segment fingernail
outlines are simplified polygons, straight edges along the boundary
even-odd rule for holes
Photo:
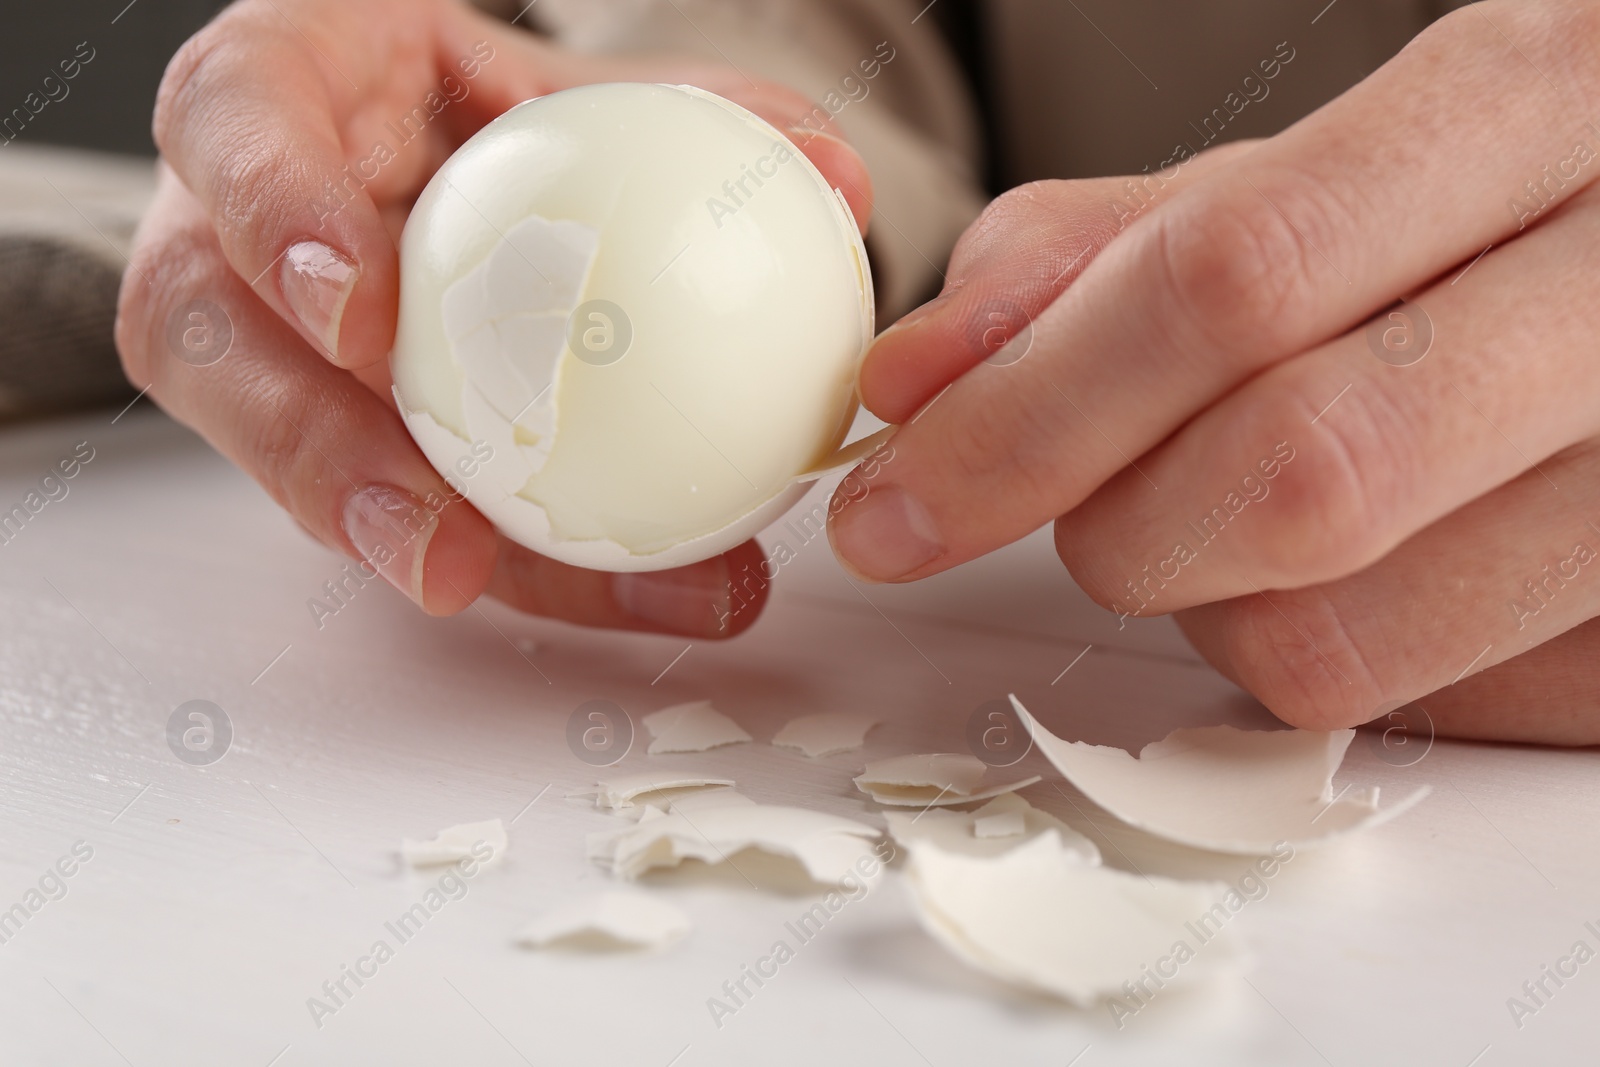
[[[615,574],[612,580],[612,591],[618,605],[628,614],[657,628],[681,634],[715,634],[725,630],[731,613],[728,564],[721,557],[688,567],[670,571]]]
[[[280,273],[280,284],[285,299],[305,330],[317,339],[329,358],[337,359],[340,327],[347,300],[359,277],[359,271],[355,264],[322,243],[308,240],[292,245],[285,254]]]
[[[856,502],[841,509],[829,525],[830,538],[836,553],[847,566],[861,577],[874,581],[891,581],[901,578],[940,556],[945,550],[930,514],[912,495],[897,487],[873,488]]]
[[[424,605],[424,566],[427,547],[439,524],[439,517],[408,492],[387,485],[374,485],[360,491],[349,498],[343,510],[342,527],[352,546],[391,584],[420,606]]]

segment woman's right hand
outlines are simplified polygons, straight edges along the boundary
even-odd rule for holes
[[[582,624],[711,638],[729,636],[753,622],[766,588],[757,580],[753,610],[727,614],[732,586],[760,573],[761,550],[753,540],[718,558],[670,571],[625,575],[586,571],[540,557],[500,537],[485,518],[452,492],[414,444],[393,407],[387,365],[398,308],[398,235],[415,196],[452,151],[490,120],[527,98],[582,84],[611,81],[689,82],[733,99],[785,130],[824,114],[800,95],[722,67],[671,58],[582,57],[450,0],[240,0],[183,47],[166,70],[153,125],[163,160],[156,200],[140,228],[120,299],[116,340],[130,379],[254,478],[314,537],[352,558],[371,558],[385,578],[431,614],[454,614],[486,590],[520,609]],[[869,184],[861,158],[835,136],[791,135],[849,200],[862,226],[870,210]],[[206,362],[229,338],[226,357]]]

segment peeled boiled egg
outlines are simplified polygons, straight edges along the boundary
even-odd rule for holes
[[[839,449],[856,412],[854,369],[873,331],[873,291],[865,249],[843,197],[781,132],[741,106],[694,87],[628,83],[587,86],[524,102],[483,128],[441,167],[415,204],[401,239],[401,311],[391,364],[397,402],[411,434],[435,468],[506,535],[534,551],[578,566],[615,571],[660,570],[712,557],[746,540],[793,505],[818,476],[854,462],[874,441]]]

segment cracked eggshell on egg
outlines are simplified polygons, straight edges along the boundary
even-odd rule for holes
[[[854,373],[873,324],[872,288],[865,250],[844,200],[785,135],[745,109],[694,87],[608,83],[568,90],[520,104],[484,128],[442,166],[417,201],[401,241],[401,313],[391,365],[399,410],[422,451],[452,486],[510,537],[534,551],[575,565],[615,571],[661,570],[712,557],[748,539],[794,504],[835,454],[855,413]]]

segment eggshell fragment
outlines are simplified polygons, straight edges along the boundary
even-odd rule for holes
[[[713,748],[752,740],[752,736],[731,719],[716,710],[709,701],[697,701],[667,707],[645,716],[642,721],[651,734],[653,739],[647,750],[648,754],[703,751]]]
[[[491,860],[481,861],[487,863],[502,856],[507,848],[509,839],[502,821],[496,819],[480,822],[456,825],[440,831],[431,840],[423,841],[407,838],[402,841],[401,853],[406,862],[415,867],[443,865],[469,858],[477,858],[473,851],[473,845],[486,844],[492,851]]]
[[[884,812],[889,832],[897,843],[909,847],[929,843],[949,853],[993,858],[1047,833],[1053,833],[1062,847],[1090,865],[1101,863],[1100,853],[1092,841],[1052,815],[1034,807],[1016,793],[1004,793],[971,813],[931,808],[915,815],[901,812]]]
[[[666,797],[678,794],[682,791],[698,790],[710,787],[732,787],[735,780],[698,772],[662,769],[599,780],[594,790],[580,795],[594,795],[596,808],[617,810],[629,808],[642,798]]]
[[[689,792],[672,798],[669,805],[669,811],[677,813],[687,812],[691,813],[710,808],[754,805],[756,801],[730,788],[718,788]]]
[[[868,716],[846,713],[824,712],[793,719],[786,723],[772,739],[773,746],[797,750],[809,758],[817,758],[859,749],[864,743],[866,734],[877,724],[877,720]]]
[[[975,837],[982,839],[1009,838],[1021,836],[1026,832],[1025,820],[1021,812],[1012,811],[988,815],[974,820],[972,829]]]
[[[691,928],[688,917],[679,909],[654,897],[636,891],[610,890],[592,897],[555,908],[535,918],[519,931],[515,939],[520,945],[539,948],[565,943],[591,946],[660,949],[680,940]]]
[[[1353,729],[1323,733],[1299,730],[1245,731],[1227,725],[1178,730],[1144,747],[1137,758],[1122,749],[1065,741],[1050,733],[1012,696],[1016,711],[1049,761],[1085,796],[1121,820],[1146,831],[1189,846],[1230,853],[1269,854],[1282,841],[1301,848],[1386,821],[1417,803],[1428,791],[1427,786],[1380,811],[1378,787],[1334,791],[1332,781],[1354,736]]]
[[[925,788],[967,795],[976,789],[987,768],[982,761],[971,755],[946,753],[897,755],[871,762],[855,780],[858,786],[868,790],[914,789]]]
[[[620,877],[631,881],[654,867],[675,867],[685,859],[696,859],[709,864],[723,863],[742,849],[753,848],[797,860],[815,882],[839,885],[862,858],[872,853],[871,842],[881,836],[878,831],[862,823],[805,809],[782,806],[738,804],[671,814],[612,832],[590,836],[588,855]]]
[[[855,781],[858,788],[880,804],[898,806],[946,806],[978,801],[1016,790],[1038,782],[1038,776],[1002,785],[978,788],[987,767],[982,761],[970,755],[941,753],[903,755],[869,763]]]
[[[1189,949],[1164,986],[1183,985],[1240,968],[1245,956],[1230,927],[1209,931],[1204,941],[1191,929],[1229,888],[1225,884],[1147,877],[1086,863],[1050,830],[996,856],[978,856],[944,849],[929,841],[912,842],[906,880],[920,922],[935,939],[968,964],[1005,980],[1086,1006],[1100,997],[1124,992],[1123,983],[1141,979],[1143,969],[1171,956],[1181,940]]]

